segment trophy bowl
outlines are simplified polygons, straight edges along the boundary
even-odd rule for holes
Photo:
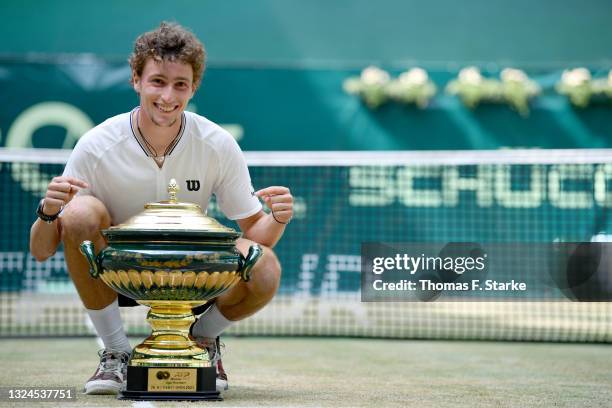
[[[222,294],[242,280],[249,281],[251,268],[262,254],[261,246],[252,245],[245,258],[234,245],[240,233],[205,215],[197,204],[177,202],[178,185],[173,179],[169,186],[169,200],[146,204],[143,211],[122,224],[101,231],[109,245],[96,254],[93,242],[84,241],[79,248],[89,263],[91,276],[100,279],[115,291],[150,308],[147,319],[152,328],[152,334],[133,350],[128,364],[127,387],[118,398],[148,400],[181,399],[221,399],[215,388],[216,371],[206,348],[196,343],[190,334],[190,328],[195,320],[192,309]]]

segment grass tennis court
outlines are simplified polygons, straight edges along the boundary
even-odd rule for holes
[[[106,406],[167,407],[211,405],[215,406],[302,407],[306,406],[347,407],[609,407],[612,400],[612,350],[609,345],[546,343],[380,340],[367,339],[323,338],[225,337],[226,351],[224,362],[230,381],[230,390],[225,393],[225,401],[198,403],[117,401],[114,396],[85,396],[81,390],[85,380],[91,375],[97,364],[96,354],[97,346],[93,338],[12,339],[0,341],[0,359],[4,366],[0,376],[0,386],[77,386],[77,404],[45,402],[38,406]],[[14,406],[28,407],[30,403],[15,403]],[[0,401],[1,406],[12,406],[8,401]],[[130,343],[135,344],[141,339],[132,338]]]

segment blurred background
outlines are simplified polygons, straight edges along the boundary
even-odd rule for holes
[[[360,246],[362,242],[546,242],[607,240],[612,202],[611,115],[611,4],[604,0],[427,1],[366,0],[308,1],[278,0],[176,1],[172,3],[140,0],[95,2],[22,0],[0,3],[0,101],[1,191],[0,210],[1,230],[0,247],[1,337],[92,334],[64,266],[62,251],[45,263],[35,263],[26,246],[35,208],[51,177],[61,172],[69,151],[37,149],[71,149],[85,131],[109,117],[133,109],[139,102],[130,86],[127,59],[136,37],[167,19],[191,28],[207,47],[208,65],[202,85],[189,108],[228,129],[246,152],[255,186],[289,185],[296,199],[295,218],[277,250],[285,271],[279,295],[268,308],[232,329],[235,334],[325,335],[386,337],[610,342],[612,331],[611,303],[578,302],[595,299],[567,284],[551,283],[532,297],[537,305],[514,302],[488,304],[429,302],[403,303],[362,303],[360,297]],[[147,333],[143,307],[124,311],[130,334]],[[602,266],[585,290],[604,287],[602,301],[611,291],[607,266]],[[501,279],[518,279],[548,270],[511,267],[499,272]],[[225,221],[212,201],[208,213]]]
[[[594,78],[606,78],[611,67],[608,40],[612,34],[609,1],[597,0],[575,1],[501,1],[494,4],[485,0],[450,1],[340,0],[331,2],[282,0],[177,1],[171,5],[158,1],[105,2],[45,1],[4,1],[0,6],[2,16],[0,54],[0,103],[0,145],[7,146],[69,147],[87,127],[134,107],[138,101],[128,83],[129,69],[126,61],[136,37],[165,20],[175,21],[193,30],[206,45],[209,63],[202,86],[190,108],[231,129],[244,150],[373,150],[492,149],[503,147],[577,148],[610,147],[609,103],[592,103],[588,109],[574,109],[567,97],[554,90],[564,70],[586,66]],[[529,116],[521,117],[507,104],[483,105],[472,111],[457,97],[445,93],[445,86],[469,65],[479,67],[483,77],[498,78],[503,68],[520,68],[541,87],[541,94],[531,101]],[[402,72],[415,67],[425,68],[438,90],[426,109],[418,109],[411,105],[387,103],[374,110],[343,90],[343,82],[372,64],[386,70],[394,79]],[[62,114],[45,122],[43,104],[53,102]],[[29,123],[28,134],[10,135],[22,119]]]

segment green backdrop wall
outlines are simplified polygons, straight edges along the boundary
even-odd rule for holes
[[[482,106],[472,111],[463,106],[457,98],[441,93],[426,110],[390,104],[373,111],[342,90],[342,80],[359,72],[355,70],[270,68],[229,68],[211,67],[205,75],[204,84],[194,98],[190,108],[225,126],[237,136],[243,150],[412,150],[435,149],[493,149],[504,147],[575,148],[612,147],[611,105],[600,104],[584,109],[574,109],[565,97],[555,94],[553,88],[561,70],[531,73],[545,89],[544,94],[533,103],[530,116],[524,118],[506,106]],[[0,62],[0,139],[3,146],[28,147],[70,148],[87,129],[111,116],[131,109],[139,103],[128,82],[129,70],[125,63],[111,63],[98,59],[77,57],[52,63]],[[431,72],[441,88],[457,72]]]
[[[612,147],[611,104],[598,104],[583,110],[575,109],[553,89],[563,69],[587,65],[596,76],[606,75],[612,64],[609,49],[612,27],[608,21],[612,5],[604,0],[570,1],[504,1],[492,3],[482,0],[455,2],[449,0],[415,1],[382,0],[377,2],[359,0],[315,1],[279,0],[178,1],[171,3],[145,0],[96,2],[23,0],[1,2],[0,51],[0,146],[29,143],[39,147],[70,147],[78,134],[108,117],[130,109],[138,103],[128,84],[129,72],[126,61],[135,36],[165,20],[175,20],[194,30],[206,43],[210,63],[201,89],[190,108],[228,127],[238,138],[244,150],[352,150],[493,149],[504,147],[578,148]],[[543,94],[532,104],[530,117],[523,118],[505,106],[484,106],[472,111],[440,90],[467,64],[477,64],[487,76],[495,76],[506,65],[524,69],[543,87]],[[428,109],[423,111],[391,104],[373,112],[342,91],[342,82],[369,64],[378,64],[395,75],[412,66],[422,66],[430,72],[440,91]]]
[[[521,64],[578,63],[591,64],[611,61],[609,41],[612,33],[612,27],[609,23],[612,7],[608,0],[502,0],[493,2],[485,0],[432,0],[428,1],[412,0],[313,0],[309,1],[293,0],[178,0],[173,2],[150,0],[87,2],[72,0],[5,0],[0,3],[0,13],[2,17],[0,53],[92,53],[124,59],[138,34],[155,26],[162,20],[176,20],[194,30],[205,41],[212,63],[305,64],[350,64],[359,66],[372,62],[383,64],[411,64],[415,62],[458,62],[477,61]]]

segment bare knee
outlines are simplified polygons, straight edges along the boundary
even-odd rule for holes
[[[102,202],[96,198],[91,196],[85,196],[81,197],[75,197],[66,207],[62,213],[60,221],[61,223],[61,238],[64,243],[75,244],[79,244],[85,240],[93,240],[99,237],[100,230],[110,226],[110,216],[106,208]]]
[[[217,306],[222,314],[227,318],[231,320],[241,320],[255,313],[269,303],[274,296],[280,284],[281,272],[281,266],[276,256],[271,248],[262,246],[263,254],[253,267],[251,274],[251,279],[247,282],[241,282],[229,291],[218,297],[216,301]],[[244,254],[248,253],[249,246],[254,243],[243,239],[239,239],[236,245],[240,251]]]
[[[262,246],[263,254],[254,267],[252,271],[251,281],[248,284],[253,294],[258,297],[261,301],[266,303],[272,299],[279,287],[281,276],[281,265],[276,255],[272,249],[264,246]]]

